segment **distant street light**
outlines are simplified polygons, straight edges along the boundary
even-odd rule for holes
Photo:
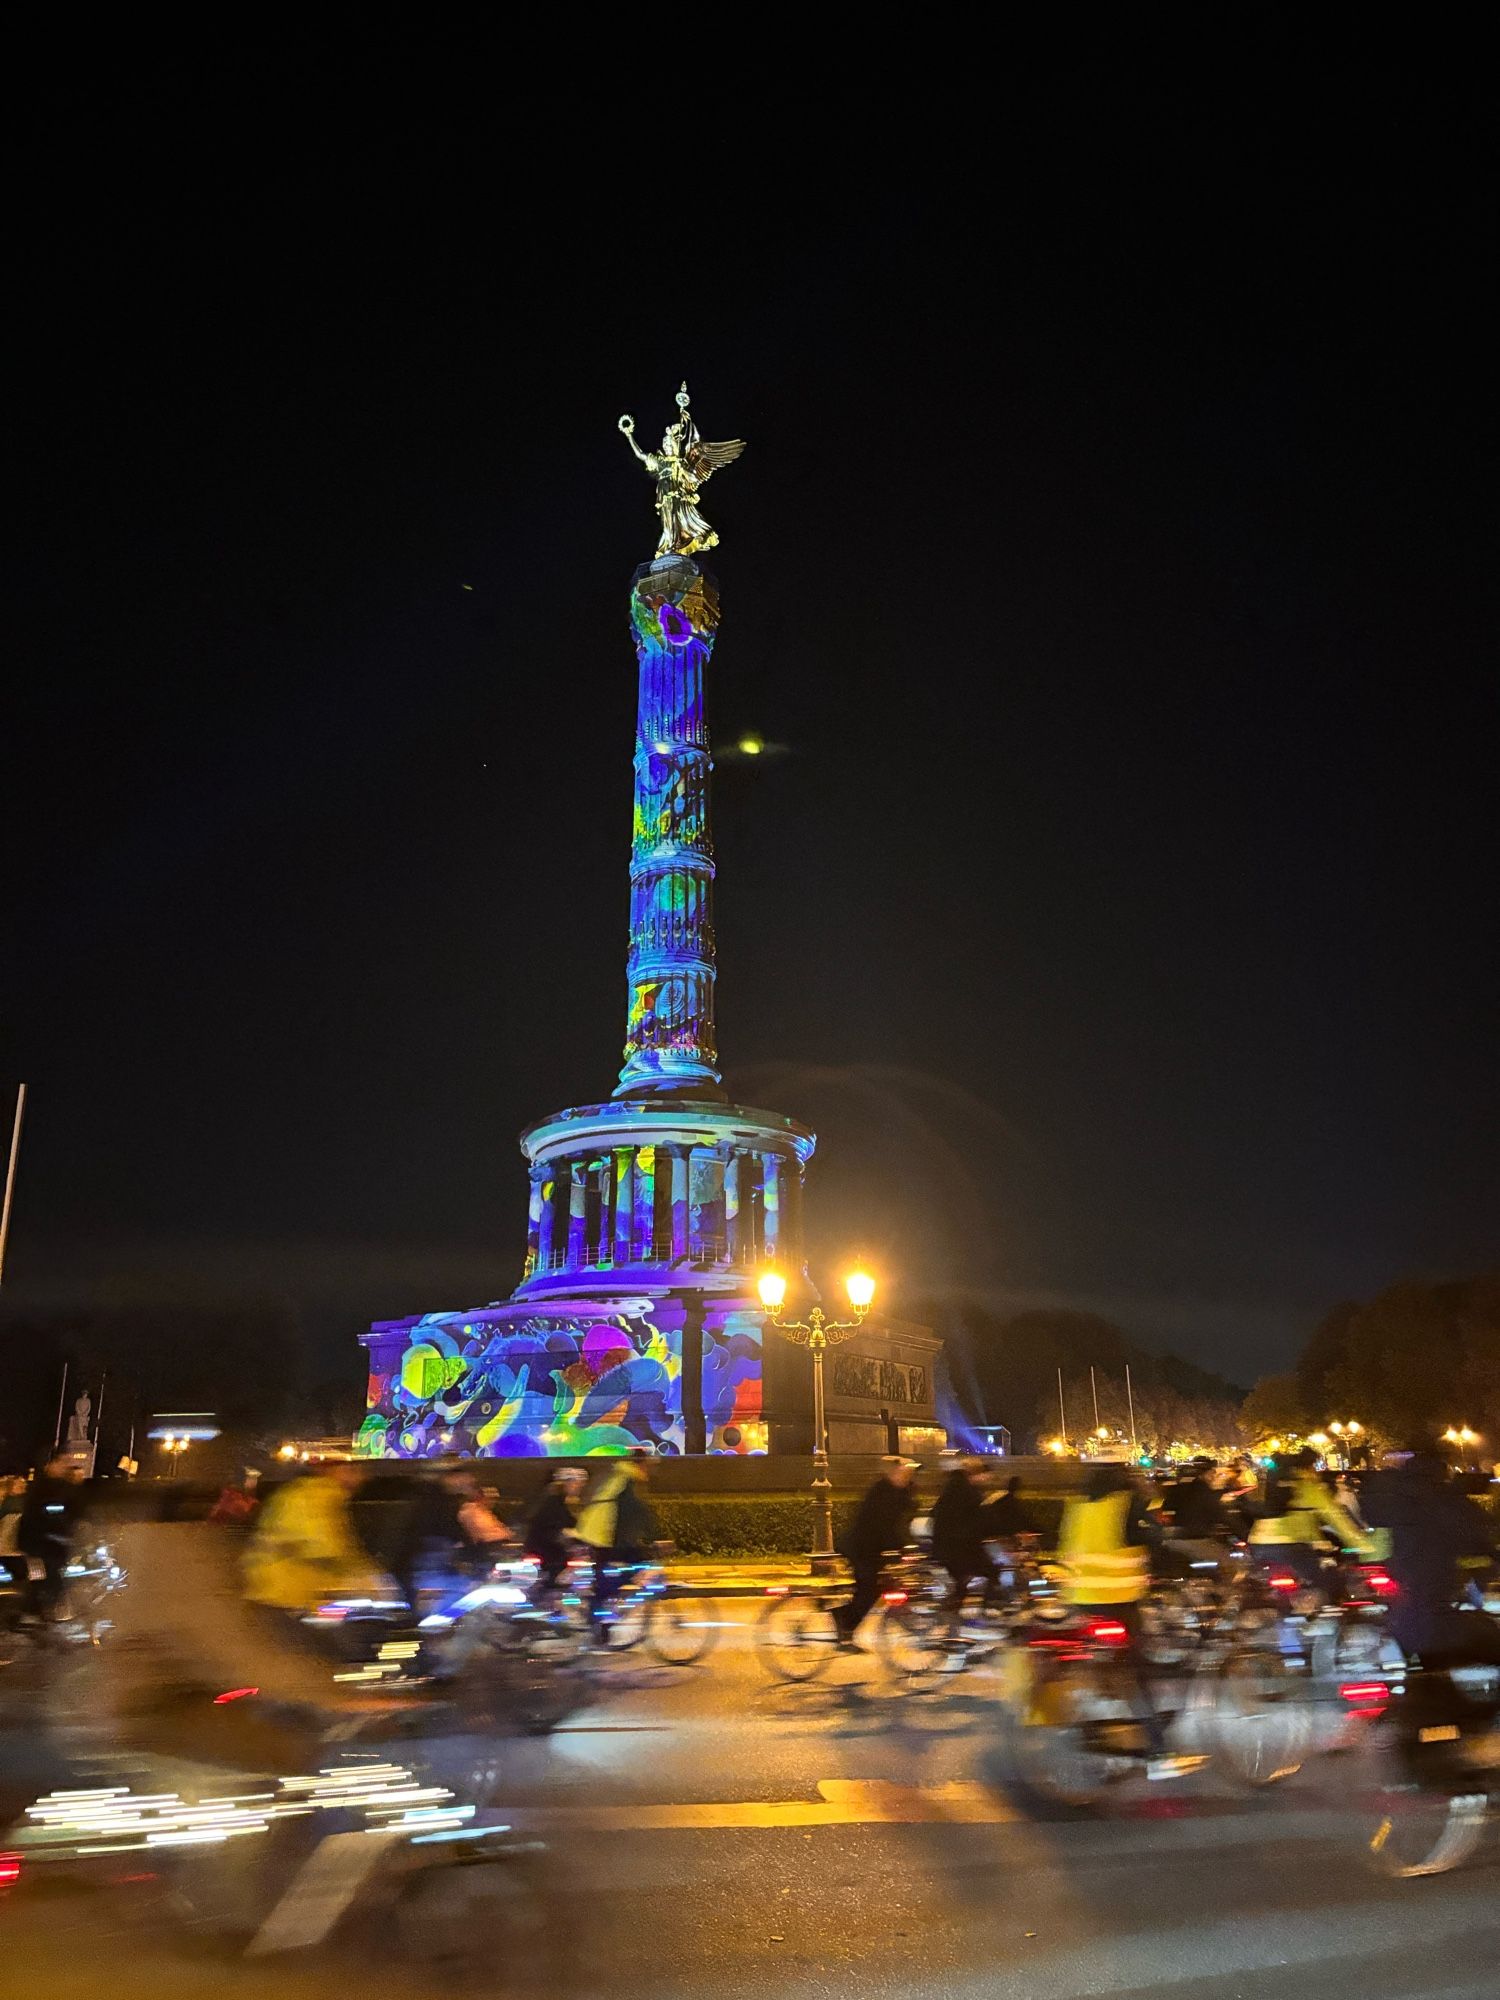
[[[768,1271],[759,1278],[758,1291],[773,1326],[789,1340],[809,1348],[813,1362],[813,1476],[811,1489],[814,1505],[814,1530],[811,1557],[813,1568],[826,1567],[833,1561],[831,1486],[826,1438],[823,1359],[827,1346],[845,1341],[862,1326],[875,1295],[876,1281],[868,1274],[857,1270],[849,1275],[844,1283],[855,1317],[851,1322],[828,1321],[820,1307],[813,1307],[806,1322],[786,1322],[781,1316],[787,1289],[787,1280],[778,1273]]]
[[[188,1436],[168,1434],[160,1439],[160,1447],[167,1456],[167,1467],[166,1478],[171,1479],[176,1477],[179,1458],[189,1447],[192,1440]]]

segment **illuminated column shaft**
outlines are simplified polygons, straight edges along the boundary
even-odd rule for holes
[[[573,1161],[568,1166],[569,1177],[568,1227],[566,1247],[568,1269],[579,1269],[585,1261],[586,1196],[585,1168],[583,1162]]]
[[[675,1090],[720,1096],[714,1016],[713,865],[710,827],[710,776],[712,768],[704,706],[704,677],[719,619],[714,579],[688,558],[676,557],[642,567],[633,578],[631,608],[639,671],[625,1062],[615,1096],[625,1096]]]
[[[728,1254],[731,1263],[738,1263],[744,1260],[746,1218],[742,1211],[744,1184],[742,1176],[743,1157],[733,1153],[726,1162],[724,1182],[725,1219]]]
[[[629,1263],[631,1257],[633,1241],[633,1172],[634,1156],[631,1148],[617,1148],[615,1154],[614,1261],[619,1264]]]
[[[556,1182],[554,1170],[544,1167],[540,1191],[540,1207],[538,1223],[538,1247],[537,1256],[538,1268],[544,1272],[550,1269],[554,1252]]]
[[[537,1269],[539,1260],[543,1205],[543,1188],[547,1177],[544,1169],[539,1166],[532,1166],[529,1178],[528,1235],[525,1265],[525,1275],[529,1276]]]

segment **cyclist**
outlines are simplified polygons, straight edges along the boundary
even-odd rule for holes
[[[1372,1553],[1369,1537],[1317,1475],[1317,1453],[1307,1446],[1287,1459],[1277,1460],[1268,1476],[1264,1505],[1248,1536],[1251,1554],[1260,1564],[1284,1566],[1306,1586],[1321,1591],[1325,1588],[1323,1566],[1329,1537],[1345,1552],[1363,1554]]]
[[[336,1598],[383,1598],[385,1585],[355,1530],[350,1501],[363,1480],[363,1468],[354,1461],[332,1461],[321,1464],[277,1489],[258,1514],[241,1562],[248,1601],[301,1616]]]
[[[959,1611],[972,1581],[983,1580],[987,1592],[996,1588],[999,1574],[985,1547],[988,1510],[985,1505],[985,1466],[979,1457],[963,1457],[944,1482],[930,1517],[932,1556],[948,1573],[952,1583],[947,1602],[950,1610]]]
[[[60,1453],[51,1458],[33,1482],[22,1504],[16,1530],[16,1547],[18,1552],[42,1564],[43,1574],[34,1587],[30,1601],[37,1616],[48,1621],[57,1615],[64,1589],[66,1567],[71,1555],[83,1504],[81,1467],[69,1453]]]
[[[1131,1682],[1134,1710],[1147,1738],[1147,1778],[1168,1779],[1201,1766],[1202,1757],[1173,1756],[1166,1753],[1163,1725],[1151,1695],[1141,1643],[1139,1604],[1150,1588],[1150,1554],[1160,1541],[1160,1530],[1147,1517],[1146,1496],[1132,1470],[1122,1463],[1103,1463],[1092,1468],[1082,1497],[1069,1499],[1064,1507],[1058,1553],[1068,1572],[1062,1595],[1079,1613],[1120,1624],[1127,1633],[1119,1656]]]
[[[855,1633],[879,1597],[882,1572],[888,1552],[905,1547],[917,1502],[911,1479],[920,1462],[894,1454],[882,1459],[882,1472],[867,1490],[853,1521],[840,1544],[853,1572],[854,1589],[850,1600],[833,1611],[842,1646],[853,1649]]]
[[[1404,1651],[1429,1665],[1500,1664],[1500,1624],[1481,1610],[1456,1608],[1473,1571],[1488,1568],[1494,1559],[1494,1537],[1479,1509],[1451,1482],[1448,1464],[1434,1443],[1422,1438],[1409,1446],[1394,1468],[1367,1481],[1360,1496],[1365,1517],[1388,1541],[1385,1567],[1398,1588],[1387,1613],[1387,1628]]]
[[[983,1514],[983,1531],[986,1538],[1010,1543],[1020,1536],[1035,1532],[1033,1520],[1021,1497],[1022,1481],[1019,1475],[1012,1475],[1007,1481],[1003,1491],[986,1502]]]
[[[577,1523],[578,1505],[586,1478],[583,1468],[565,1464],[552,1471],[527,1521],[523,1550],[538,1563],[542,1587],[555,1590],[578,1543]]]
[[[657,1539],[656,1523],[644,1491],[649,1477],[649,1454],[639,1447],[627,1457],[616,1461],[601,1474],[578,1514],[577,1534],[593,1553],[594,1582],[590,1612],[598,1638],[607,1644],[607,1628],[599,1617],[622,1585],[624,1572],[644,1564],[646,1548]]]
[[[1221,1495],[1213,1482],[1214,1462],[1205,1456],[1193,1459],[1184,1469],[1183,1476],[1167,1490],[1164,1503],[1171,1520],[1168,1548],[1183,1564],[1198,1567],[1219,1566],[1233,1531],[1225,1512]]]

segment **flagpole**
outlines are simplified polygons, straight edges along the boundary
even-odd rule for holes
[[[3,1201],[0,1211],[0,1278],[2,1278],[6,1251],[26,1094],[26,1084],[18,1084],[13,1127]]]
[[[1062,1370],[1059,1365],[1057,1373],[1061,1431],[1062,1441],[1065,1447],[1067,1443],[1067,1430]]]
[[[1125,1370],[1132,1448],[1133,1455],[1138,1455],[1138,1448],[1133,1407],[1133,1396],[1130,1367],[1127,1363]]]
[[[97,1456],[99,1444],[102,1437],[102,1418],[107,1380],[107,1370],[101,1374],[100,1392],[94,1415],[94,1434],[91,1451],[90,1474],[91,1478],[97,1471]]]
[[[69,1369],[69,1365],[65,1360],[63,1370],[54,1440],[54,1456],[60,1447],[67,1384]]]
[[[1095,1420],[1095,1430],[1098,1431],[1100,1427],[1099,1411],[1097,1397],[1097,1389],[1094,1366],[1090,1365],[1090,1378]]]

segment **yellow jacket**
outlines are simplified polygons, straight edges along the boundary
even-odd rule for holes
[[[1333,1534],[1343,1548],[1359,1552],[1372,1552],[1374,1539],[1353,1518],[1316,1475],[1303,1472],[1292,1478],[1286,1512],[1254,1521],[1248,1538],[1253,1546],[1322,1545],[1325,1529]]]
[[[382,1595],[383,1583],[354,1531],[347,1495],[332,1478],[313,1474],[295,1479],[270,1497],[258,1519],[243,1558],[245,1594],[252,1601],[288,1611],[309,1612],[334,1598]]]
[[[581,1508],[574,1529],[582,1542],[601,1551],[636,1544],[649,1537],[652,1527],[649,1510],[642,1494],[646,1478],[637,1463],[622,1459],[603,1472]]]
[[[1058,1556],[1068,1572],[1062,1591],[1066,1600],[1076,1604],[1101,1605],[1132,1603],[1145,1595],[1151,1583],[1148,1548],[1127,1543],[1126,1528],[1134,1493],[1122,1490],[1095,1500],[1071,1499],[1064,1506]]]

